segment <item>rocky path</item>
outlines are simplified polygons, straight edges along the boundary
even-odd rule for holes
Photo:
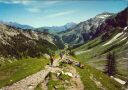
[[[84,86],[81,80],[79,75],[76,70],[76,69],[71,65],[67,67],[70,73],[72,73],[73,77],[72,78],[72,82],[73,82],[75,83],[66,90],[84,90]],[[67,59],[71,59],[69,60],[75,61],[69,57],[65,57]]]
[[[56,67],[59,63],[59,60],[55,60],[53,64],[54,67],[52,67],[51,67],[47,65],[44,70],[42,70],[38,72],[23,79],[15,83],[10,86],[7,86],[0,89],[1,90],[34,90],[34,89],[37,85],[43,81],[50,71],[54,70],[55,65]]]
[[[49,72],[53,72],[55,73],[57,71],[61,71],[59,72],[63,71],[62,68],[56,67],[59,66],[59,62],[63,60],[61,60],[57,59],[59,60],[55,60],[52,67],[51,68],[48,64],[45,68],[45,69],[38,72],[23,79],[9,86],[4,87],[0,89],[1,90],[34,90],[34,89],[38,84],[42,84],[41,85],[43,89],[44,90],[48,90],[47,86],[44,84],[47,84],[42,82],[44,82],[46,77],[49,73]],[[68,73],[72,74],[72,76],[71,81],[75,83],[71,83],[72,85],[65,90],[84,90],[84,86],[82,82],[78,73],[77,73],[75,68],[71,65],[68,67],[67,66],[68,72]],[[63,59],[64,60],[66,59],[70,59],[71,61],[71,58],[66,56],[64,56]]]
[[[79,75],[73,65],[68,65],[60,68],[58,67],[53,68],[55,69],[50,72],[54,73],[58,74],[56,73],[61,73],[65,75],[67,75],[71,77],[69,80],[64,80],[60,81],[65,84],[62,85],[61,83],[60,85],[64,86],[65,90],[84,90],[84,86],[81,80]],[[43,90],[48,90],[48,85],[47,87],[48,81],[50,79],[46,79],[45,81],[41,83],[42,87]],[[70,60],[69,59],[75,62],[75,61],[70,58],[71,57],[65,56],[64,55],[62,62],[66,60]],[[54,76],[54,79],[51,80],[60,80],[62,79],[59,79],[59,74],[58,76]],[[54,90],[58,90],[60,89],[56,87],[60,87],[58,86],[53,86],[53,89],[55,87],[57,88]],[[69,83],[67,85],[64,83]],[[71,85],[68,85],[69,84]]]
[[[84,90],[84,86],[81,80],[79,75],[76,70],[73,66],[68,66],[70,74],[71,72],[73,76],[72,76],[71,80],[72,82],[70,88],[69,86],[67,90]]]

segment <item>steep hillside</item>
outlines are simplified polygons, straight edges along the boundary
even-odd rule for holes
[[[24,31],[20,29],[18,29],[14,27],[2,24],[0,24],[0,55],[4,56],[5,57],[12,57],[12,56],[17,58],[26,57],[28,56],[33,57],[40,56],[45,53],[49,53],[49,50],[51,50],[55,51],[57,48],[55,44],[54,43],[55,40],[54,40],[53,36],[49,35],[51,34],[46,33],[31,31],[32,30],[26,31],[26,30]]]
[[[114,14],[110,13],[106,13],[108,12],[104,13],[103,13],[96,16],[95,17],[88,20],[80,23],[73,28],[63,32],[60,32],[59,35],[63,42],[65,43],[72,44],[72,45],[75,44],[83,44],[83,43],[88,41],[88,40],[92,39],[96,32],[97,28],[98,27],[104,22],[106,18],[110,17],[110,16]]]
[[[104,23],[101,24],[103,25],[100,25],[97,29],[96,36],[100,35],[99,34],[112,32],[114,29],[115,28],[123,28],[127,26],[128,26],[128,6],[126,9],[113,16],[112,16],[107,19],[106,19]]]
[[[122,11],[115,16],[107,19],[105,21],[102,25],[98,27],[98,32],[97,30],[96,38],[95,38],[87,43],[73,50],[73,51],[76,55],[77,58],[81,61],[87,63],[96,68],[100,70],[104,71],[104,70],[106,66],[106,59],[107,53],[111,52],[115,52],[116,56],[116,61],[117,67],[116,65],[117,71],[116,77],[117,76],[122,79],[127,80],[128,80],[128,71],[127,73],[128,65],[128,56],[127,58],[128,50],[128,17],[128,8],[126,8],[126,9]]]
[[[115,33],[110,37],[112,38],[110,38],[104,42],[103,43],[102,38],[101,36],[91,41],[84,45],[80,46],[80,47],[73,50],[75,53],[77,58],[81,61],[87,63],[92,66],[102,71],[104,71],[104,70],[106,66],[106,59],[108,52],[110,52],[114,51],[116,55],[117,71],[117,75],[125,77],[126,78],[122,78],[124,79],[127,78],[126,80],[128,80],[128,73],[127,74],[128,62],[127,64],[128,60],[127,54],[128,52],[128,39],[127,34],[128,36],[128,31],[123,31],[125,32]]]

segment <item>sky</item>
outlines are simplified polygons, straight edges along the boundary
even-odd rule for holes
[[[105,12],[116,13],[122,10],[127,7],[128,3],[128,0],[0,0],[0,21],[15,22],[22,24],[30,25],[34,27],[53,26],[60,26],[70,22],[73,22],[78,23],[84,21],[97,15],[98,14]]]

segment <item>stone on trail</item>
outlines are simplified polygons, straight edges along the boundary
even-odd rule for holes
[[[72,73],[68,72],[64,73],[64,74],[69,76],[72,77],[73,77]]]

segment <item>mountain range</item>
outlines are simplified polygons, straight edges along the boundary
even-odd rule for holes
[[[36,66],[34,62],[38,60],[37,58],[41,57],[41,61],[36,65],[40,68],[36,71],[42,70],[42,62],[46,59],[49,63],[49,57],[51,56],[58,59],[59,54],[65,52],[64,59],[55,60],[54,64],[57,62],[57,67],[56,65],[53,67],[47,64],[46,69],[45,70],[50,72],[46,76],[45,80],[50,82],[50,84],[47,83],[48,87],[53,87],[58,89],[59,84],[69,85],[73,85],[69,83],[71,81],[74,86],[78,86],[74,83],[74,79],[80,83],[78,79],[79,77],[82,82],[81,86],[88,90],[127,90],[128,74],[128,16],[128,7],[123,10],[117,13],[104,12],[93,17],[85,21],[83,21],[77,24],[72,22],[62,26],[45,27],[35,28],[28,25],[23,25],[13,22],[4,22],[0,21],[0,63],[2,78],[5,82],[1,81],[3,83],[2,87],[6,85],[10,85],[13,79],[16,79],[16,83],[19,80],[15,78],[15,73],[19,68],[18,74],[16,72],[17,78],[25,74],[26,78],[26,73],[24,73],[25,69],[27,73],[36,69]],[[31,57],[36,59],[32,59],[30,67],[30,69],[26,70],[30,63],[29,61]],[[58,72],[54,72],[54,77],[50,71],[54,70],[58,70]],[[13,72],[13,78],[10,78],[11,72]],[[20,66],[22,60],[24,68]],[[107,74],[106,70],[105,72],[106,68],[110,70]],[[29,87],[33,86],[33,83],[28,85]],[[45,72],[43,70],[43,74],[38,73],[42,76]],[[28,60],[24,62],[25,57]],[[44,80],[40,84],[45,83]],[[73,72],[77,72],[74,75]],[[62,80],[62,83],[60,83],[60,80]],[[10,83],[6,83],[7,80]],[[123,80],[124,84],[121,84]],[[34,89],[33,87],[28,89]],[[113,72],[114,70],[114,74],[111,74]],[[7,74],[3,74],[7,72]],[[59,83],[58,81],[55,80],[59,80]],[[19,73],[20,72],[24,74]],[[39,78],[36,79],[39,80]],[[62,72],[59,71],[64,71]]]
[[[20,24],[16,22],[10,22],[0,21],[1,24],[5,24],[16,28],[27,29],[33,29],[35,28],[29,25],[26,25]]]
[[[56,33],[67,30],[67,29],[75,27],[76,23],[72,22],[66,24],[62,26],[55,26],[47,27],[43,27],[35,28],[29,25],[26,25],[20,24],[16,22],[10,22],[0,21],[1,25],[2,24],[8,25],[13,27],[18,28],[25,30],[30,29],[35,31],[39,31],[43,32],[45,30],[43,29],[48,29],[48,32],[51,33]]]
[[[36,28],[36,30],[41,31],[43,31],[47,29],[49,33],[51,33],[55,34],[60,32],[65,31],[70,28],[74,28],[76,25],[77,24],[73,22],[69,22],[71,23],[68,23],[62,26],[56,26],[48,27],[44,27]]]
[[[75,28],[70,28],[69,30],[62,32],[61,32],[58,34],[64,43],[71,44],[71,45],[75,44],[73,45],[79,44],[83,44],[83,43],[88,41],[88,40],[92,39],[95,34],[98,27],[109,17],[115,14],[106,12],[98,15],[96,15],[96,16],[85,21],[81,22],[74,27]]]
[[[1,30],[2,28],[1,34],[2,32],[1,36],[2,40],[7,43],[9,38],[10,37],[16,36],[20,34],[22,34],[22,36],[32,39],[39,38],[45,39],[43,38],[48,38],[50,37],[54,42],[52,43],[54,44],[61,47],[62,49],[64,46],[64,44],[67,44],[71,46],[80,45],[86,43],[90,40],[92,40],[101,35],[105,35],[102,37],[106,37],[106,35],[109,39],[110,33],[110,32],[114,30],[114,28],[122,28],[126,27],[128,22],[127,17],[128,8],[125,9],[125,10],[121,12],[116,14],[114,13],[102,12],[104,13],[99,14],[94,17],[87,20],[79,23],[77,24],[72,22],[67,24],[63,26],[44,27],[38,28],[34,28],[30,26],[26,25],[23,25],[16,23],[9,22],[9,23],[1,21]],[[46,36],[42,33],[48,34]],[[25,29],[30,29],[26,31],[25,30]],[[6,38],[4,36],[8,37],[8,38],[4,39]],[[2,30],[5,29],[5,31]],[[49,34],[49,37],[46,37],[48,36]],[[48,39],[47,41],[49,41]],[[10,31],[11,30],[13,31]],[[24,36],[25,35],[27,36]]]

